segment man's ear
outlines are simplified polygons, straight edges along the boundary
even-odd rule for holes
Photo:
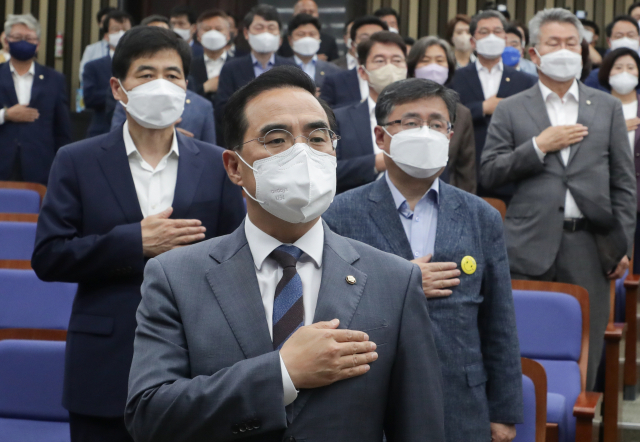
[[[245,28],[247,27],[243,28],[243,34],[246,41],[250,40],[249,39],[249,33],[247,28]]]
[[[357,67],[359,76],[365,81],[369,82],[369,77],[367,73],[365,71],[363,66],[361,65],[360,65]]]
[[[235,151],[225,150],[223,153],[223,163],[226,171],[231,182],[236,185],[240,186],[244,186],[242,178],[240,171],[240,161]]]
[[[381,126],[376,126],[374,129],[376,144],[380,149],[388,153],[389,153],[388,149],[386,148],[385,147],[385,136],[386,134]]]
[[[111,76],[110,81],[110,85],[113,96],[116,101],[121,101],[126,104],[128,103],[128,98],[124,92],[117,78]]]

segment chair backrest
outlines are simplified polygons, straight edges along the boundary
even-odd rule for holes
[[[495,198],[484,197],[483,199],[493,207],[500,212],[503,221],[504,221],[506,214],[506,209],[507,211],[506,204],[502,200]]]
[[[65,346],[65,342],[37,341],[3,340],[0,344],[0,417],[19,419],[25,419],[55,421],[68,421],[68,412],[62,406],[62,398]]]
[[[521,358],[523,389],[524,419],[523,423],[516,425],[517,434],[513,442],[545,442],[547,409],[547,380],[544,368],[540,364],[533,360],[526,358]]]
[[[77,288],[77,284],[56,282],[44,282],[38,279],[33,270],[0,269],[0,328],[33,328],[67,330],[73,302]]]
[[[30,260],[32,255],[35,243],[36,227],[36,223],[16,222],[0,222],[0,259],[7,260]]]
[[[11,222],[24,222],[37,223],[38,219],[38,214],[28,213],[0,213],[0,222],[10,221]]]
[[[40,207],[40,196],[35,190],[21,189],[6,189],[0,188],[0,213],[27,213],[38,214]]]
[[[0,181],[0,189],[21,189],[30,190],[34,191],[38,193],[40,197],[40,206],[42,202],[46,193],[47,188],[43,185],[38,183],[27,182],[5,181]]]

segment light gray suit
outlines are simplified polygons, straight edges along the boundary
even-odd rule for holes
[[[233,234],[169,252],[149,261],[146,266],[129,385],[129,396],[125,416],[127,427],[137,442],[152,441],[308,441],[381,442],[384,430],[388,441],[444,441],[444,423],[441,373],[418,267],[402,259],[332,233],[326,224],[321,283],[314,322],[340,318],[340,327],[366,331],[377,346],[379,358],[365,375],[335,383],[326,387],[301,391],[291,406],[285,412],[279,355],[273,349],[251,254],[242,224]],[[345,281],[350,274],[357,282],[352,285]]]
[[[636,218],[636,187],[633,164],[620,100],[579,83],[579,110],[577,122],[588,127],[589,135],[581,142],[571,146],[568,164],[564,165],[559,152],[548,153],[542,163],[534,150],[532,138],[551,125],[546,107],[538,84],[501,102],[493,115],[481,161],[481,185],[488,188],[495,188],[510,183],[516,184],[516,190],[507,210],[505,225],[508,254],[513,278],[553,280],[581,285],[589,291],[591,319],[588,388],[592,387],[601,353],[609,309],[609,285],[606,275],[625,254],[631,256]],[[573,232],[563,230],[565,196],[568,187],[581,211],[590,223],[589,229]]]

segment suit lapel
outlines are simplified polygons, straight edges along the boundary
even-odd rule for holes
[[[314,323],[324,321],[329,321],[335,318],[340,320],[340,329],[346,329],[350,327],[351,322],[362,296],[367,278],[366,274],[351,265],[359,259],[359,254],[346,239],[332,232],[326,223],[322,220],[325,234],[322,268],[322,277],[314,319]],[[297,398],[292,405],[292,421],[298,415],[314,391],[315,390],[301,390]],[[353,276],[357,282],[352,285],[346,282],[347,276]]]
[[[409,260],[413,259],[411,247],[402,223],[390,189],[385,178],[382,178],[374,182],[368,199],[371,201],[369,215],[377,227],[381,236],[386,240],[394,254]]]
[[[457,244],[463,235],[463,223],[458,210],[461,205],[461,202],[455,192],[452,191],[452,187],[445,183],[440,182],[438,201],[438,217],[436,231],[436,241],[435,239],[433,262],[441,262],[449,258],[443,255],[445,251],[457,249]]]
[[[203,167],[203,162],[199,160],[199,150],[193,141],[176,131],[178,139],[179,153],[178,171],[173,203],[174,212],[172,214],[172,218],[180,219],[185,217],[187,211],[190,206],[199,183]]]
[[[470,72],[467,78],[470,87],[468,91],[465,92],[469,93],[470,91],[470,95],[474,95],[474,98],[467,98],[466,102],[475,101],[482,101],[485,99],[483,91],[481,82],[480,81],[475,63],[471,63],[468,67]]]
[[[526,95],[528,103],[525,107],[540,132],[551,126],[551,123],[548,114],[547,109],[540,90],[540,88],[537,84],[526,92]]]
[[[245,234],[244,222],[233,233],[221,239],[211,251],[210,256],[219,264],[213,264],[206,273],[206,277],[233,333],[247,359],[255,357],[273,351],[273,346],[257,280],[254,262]]]
[[[503,72],[501,80],[497,94],[497,97],[508,97],[512,94],[513,72],[516,71],[511,69],[507,66],[503,66]]]
[[[39,96],[44,92],[47,79],[47,75],[45,75],[43,67],[34,61],[35,68],[30,101],[30,105],[33,106],[38,103]]]
[[[360,85],[358,77],[358,69],[356,68],[349,71],[349,75],[344,77],[345,81],[345,90],[349,91],[354,101],[360,101],[361,97],[360,90]]]
[[[128,222],[133,223],[140,222],[143,218],[128,160],[125,147],[121,128],[109,133],[103,140],[102,148],[103,152],[98,158],[100,166]]]
[[[583,85],[582,83],[578,82],[579,92],[579,103],[577,123],[588,127],[592,126],[592,122],[595,116],[596,112],[595,112],[598,104],[593,96],[591,88]],[[569,159],[567,163],[567,167],[570,164],[577,153],[582,143],[582,141],[571,146]]]
[[[358,144],[361,148],[360,155],[367,155],[373,153],[373,142],[371,132],[371,127],[368,103],[369,101],[365,100],[360,103],[350,108],[349,110],[353,125],[356,131],[358,138],[362,141]]]
[[[9,101],[8,103],[0,103],[0,106],[5,106],[10,107],[18,103],[17,96],[13,79],[10,69],[10,62],[7,62],[0,65],[0,85],[5,91],[6,97],[8,97]]]

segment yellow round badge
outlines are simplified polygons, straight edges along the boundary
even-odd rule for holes
[[[461,263],[461,267],[464,273],[471,275],[472,274],[476,271],[477,265],[475,259],[471,256],[466,256],[462,259]]]

